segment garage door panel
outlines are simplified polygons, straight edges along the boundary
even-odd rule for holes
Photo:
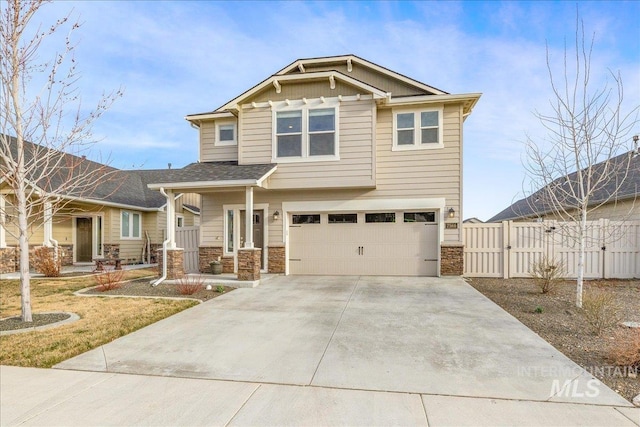
[[[304,224],[289,226],[289,273],[295,274],[384,275],[409,275],[436,276],[438,263],[438,225],[433,223],[409,223],[400,222],[394,223]]]

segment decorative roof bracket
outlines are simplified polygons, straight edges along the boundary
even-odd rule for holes
[[[352,72],[353,67],[352,66],[352,62],[351,58],[348,58],[347,61],[347,70],[348,72]]]
[[[330,89],[334,90],[336,86],[335,82],[335,78],[334,75],[330,75],[329,78],[330,85]]]
[[[301,73],[305,73],[305,69],[303,64],[301,62],[298,66],[298,68]]]
[[[276,89],[276,93],[281,93],[281,86],[278,80],[276,79],[274,79],[273,82],[274,88]]]

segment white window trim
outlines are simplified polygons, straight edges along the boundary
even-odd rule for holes
[[[401,151],[422,150],[439,149],[444,148],[443,137],[443,106],[434,108],[408,109],[394,109],[392,118],[393,122],[393,142],[392,151]],[[432,112],[437,110],[438,114],[438,143],[433,143],[421,144],[421,126],[420,117],[422,112]],[[397,124],[397,116],[404,113],[414,113],[414,143],[411,145],[398,145],[397,137],[398,133]]]
[[[120,230],[120,240],[142,240],[142,236],[143,232],[142,228],[143,222],[142,217],[142,213],[137,211],[121,210],[120,213],[120,222],[119,226]],[[136,237],[126,237],[122,235],[122,216],[123,212],[127,212],[131,215],[131,219],[133,219],[133,215],[135,214],[139,215],[139,219],[140,223],[139,226],[139,230],[140,236]],[[131,235],[133,231],[133,221],[130,221],[129,226],[129,231]]]
[[[180,214],[176,215],[176,227],[178,228],[182,228],[184,227],[184,223],[185,219],[184,215],[178,215]],[[180,220],[182,220],[182,225],[178,225],[180,224]]]
[[[219,121],[216,121],[215,128],[215,146],[233,146],[237,145],[238,135],[238,127],[236,122],[232,120],[223,120]],[[220,141],[220,126],[233,125],[234,131],[234,139],[231,141]]]
[[[327,98],[325,99],[297,100],[277,106],[274,105],[272,109],[272,163],[279,163],[316,162],[329,161],[340,161],[339,126],[339,108],[340,102],[338,98]],[[322,109],[327,109],[332,108],[335,110],[334,123],[335,128],[334,135],[335,155],[313,156],[309,155],[309,149],[310,139],[308,130],[309,114],[309,110]],[[301,157],[277,157],[277,112],[296,111],[302,110],[302,153]]]

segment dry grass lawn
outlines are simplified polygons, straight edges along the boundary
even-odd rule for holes
[[[0,336],[0,364],[45,368],[104,344],[197,304],[195,301],[183,300],[177,301],[171,300],[95,297],[81,297],[73,295],[73,292],[96,284],[91,276],[69,279],[32,279],[31,291],[33,312],[62,311],[75,313],[81,317],[78,321],[55,328],[11,335]],[[0,318],[20,315],[20,301],[19,280],[3,280],[0,285]],[[153,275],[151,270],[131,270],[126,272],[125,280]]]

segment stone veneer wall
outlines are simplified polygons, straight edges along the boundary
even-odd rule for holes
[[[118,244],[103,244],[103,257],[107,259],[118,259],[120,254],[120,245]]]
[[[215,247],[199,246],[199,271],[202,273],[211,273],[210,263],[220,258],[222,262],[223,268],[222,273],[233,273],[235,269],[233,256],[223,256],[223,251],[222,247]]]
[[[280,273],[285,273],[285,246],[269,246],[268,251],[268,269],[269,273],[279,274]]]
[[[443,243],[441,247],[441,264],[440,273],[444,276],[462,276],[464,271],[464,248],[463,244],[447,244]]]
[[[12,273],[18,270],[17,264],[18,250],[14,247],[8,247],[6,248],[0,248],[0,274]]]
[[[184,268],[184,250],[180,248],[175,249],[167,250],[167,279],[170,280],[178,279],[183,277],[185,273]],[[159,249],[158,254],[158,266],[159,274],[162,276],[164,259],[163,258],[163,251]]]
[[[64,266],[68,266],[73,265],[73,245],[68,244],[66,245],[59,245],[59,254],[62,258],[62,265]]]
[[[258,248],[252,248],[250,249],[242,249],[238,250],[238,280],[245,281],[252,281],[259,280],[260,276],[261,254],[262,250]]]

